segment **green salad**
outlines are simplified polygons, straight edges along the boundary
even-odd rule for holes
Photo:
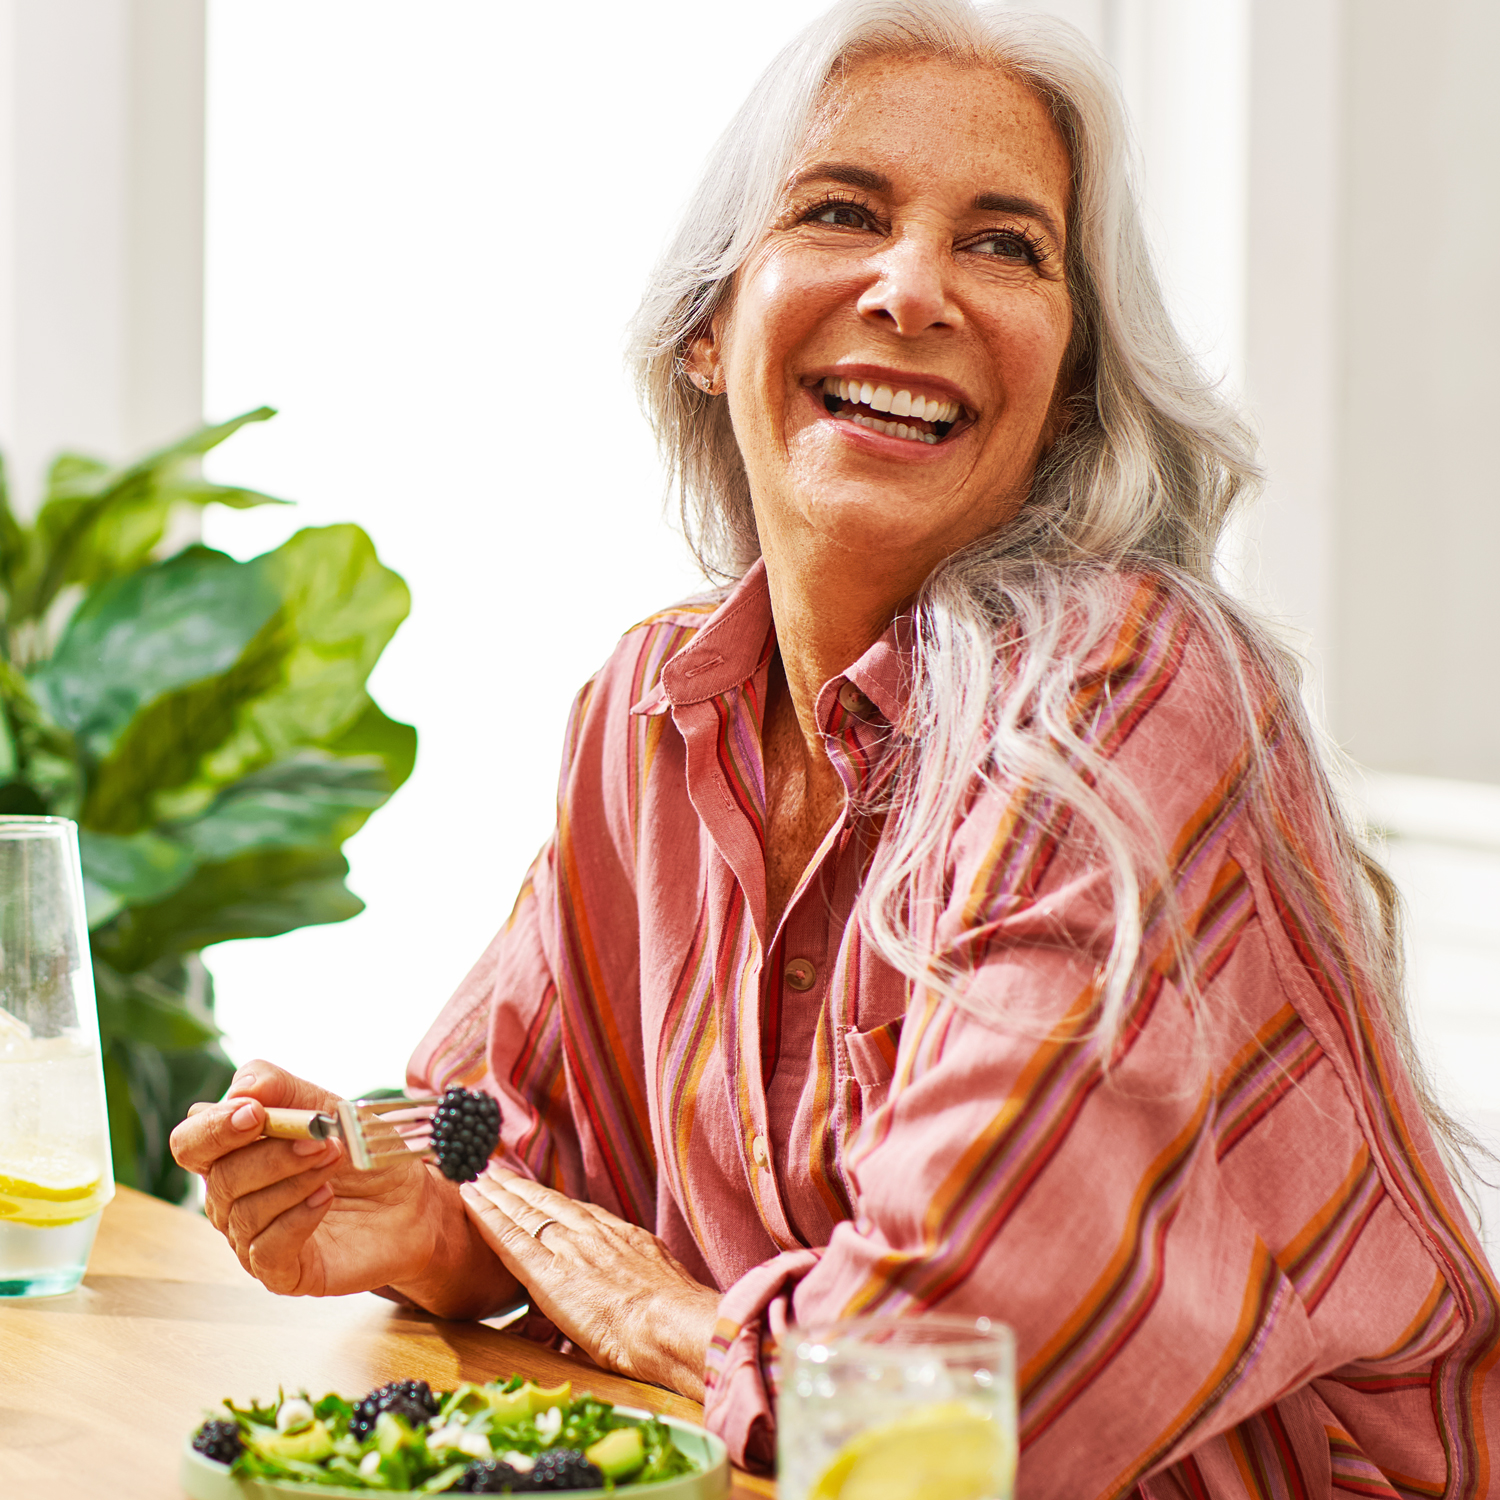
[[[517,1376],[507,1381],[462,1385],[452,1391],[433,1392],[425,1381],[393,1381],[353,1403],[338,1395],[280,1394],[273,1404],[223,1402],[230,1418],[210,1418],[194,1433],[193,1448],[209,1459],[229,1465],[234,1476],[393,1492],[496,1494],[522,1494],[631,1487],[696,1472],[697,1465],[676,1447],[665,1422],[621,1415],[610,1403],[585,1394],[574,1399],[570,1383],[544,1389]]]

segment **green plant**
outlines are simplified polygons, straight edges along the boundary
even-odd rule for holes
[[[410,606],[404,581],[380,564],[368,536],[353,524],[303,530],[272,552],[242,563],[198,544],[158,559],[174,511],[216,503],[237,507],[285,503],[254,491],[212,484],[199,477],[196,460],[243,425],[275,415],[265,407],[195,434],[122,470],[70,453],[55,460],[34,523],[24,525],[11,510],[0,469],[0,814],[56,814],[78,820],[117,1179],[177,1200],[188,1184],[167,1150],[167,1135],[192,1101],[220,1095],[233,1071],[214,1022],[211,979],[198,954],[207,944],[348,919],[363,908],[347,887],[342,845],[409,775],[415,758],[416,730],[387,718],[365,690],[368,674]]]

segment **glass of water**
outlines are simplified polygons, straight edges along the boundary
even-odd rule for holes
[[[991,1320],[919,1315],[853,1319],[818,1327],[792,1328],[781,1346],[778,1415],[778,1493],[785,1500],[1012,1500],[1016,1461],[1016,1406],[1013,1333]]]
[[[0,817],[0,1297],[48,1296],[73,1290],[82,1278],[103,1208],[114,1192],[101,1059],[76,826],[61,818]]]

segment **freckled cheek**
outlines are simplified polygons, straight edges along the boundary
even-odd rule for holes
[[[1008,403],[1050,399],[1067,346],[1071,325],[1066,310],[1060,317],[1054,309],[1035,306],[1014,311],[993,329],[989,343]]]
[[[735,321],[747,340],[759,346],[761,356],[772,362],[789,359],[806,340],[815,336],[823,323],[853,305],[854,298],[846,268],[831,265],[825,259],[784,255],[767,257],[742,284],[736,300]]]

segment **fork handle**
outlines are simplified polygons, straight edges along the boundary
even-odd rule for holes
[[[266,1122],[262,1133],[264,1137],[287,1140],[306,1139],[326,1139],[335,1125],[332,1117],[314,1110],[280,1108],[265,1108]]]

